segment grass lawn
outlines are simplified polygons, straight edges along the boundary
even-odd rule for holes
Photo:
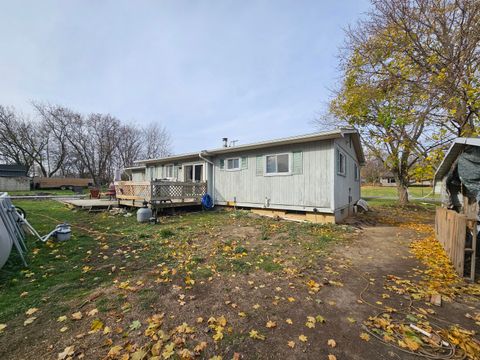
[[[50,348],[42,348],[42,358],[54,358],[70,343],[70,337],[96,333],[81,347],[87,358],[102,358],[116,345],[125,351],[129,339],[134,337],[136,346],[144,345],[150,338],[159,338],[156,330],[146,338],[142,334],[149,326],[156,329],[152,315],[159,314],[171,330],[186,323],[214,331],[209,333],[200,332],[198,339],[213,344],[204,352],[213,356],[217,352],[228,352],[229,347],[248,337],[248,329],[242,323],[242,319],[258,317],[260,311],[275,302],[289,304],[300,294],[307,296],[310,289],[305,282],[312,278],[311,287],[319,286],[321,279],[314,271],[320,258],[328,257],[330,245],[344,241],[352,229],[346,226],[304,224],[257,217],[243,211],[221,211],[192,213],[163,218],[161,225],[138,224],[134,216],[95,214],[68,209],[59,202],[22,200],[14,203],[26,210],[28,219],[42,236],[52,230],[57,224],[65,221],[71,224],[73,235],[70,241],[62,243],[49,242],[44,244],[29,238],[28,268],[22,268],[19,257],[15,253],[0,272],[0,324],[8,325],[0,334],[0,349],[2,337],[12,336],[7,343],[11,345],[8,351],[25,347],[32,342],[49,340]],[[206,321],[212,316],[228,315],[228,326],[223,325],[224,319]],[[253,287],[260,289],[260,294],[251,297]],[[37,350],[25,358],[38,358]],[[218,309],[220,305],[227,307],[229,311]],[[226,304],[222,298],[232,296]],[[262,312],[261,321],[269,314]],[[184,328],[188,335],[191,328]],[[219,343],[220,336],[226,340]]]
[[[361,193],[362,197],[398,197],[396,187],[378,186],[368,186],[366,185],[361,187]],[[411,198],[420,198],[424,197],[428,195],[428,198],[440,198],[440,194],[436,193],[435,196],[432,192],[433,188],[431,187],[427,187],[413,186],[409,187],[408,191]]]

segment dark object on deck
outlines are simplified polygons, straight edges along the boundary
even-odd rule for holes
[[[97,188],[90,188],[90,199],[99,199],[100,197],[100,190]]]

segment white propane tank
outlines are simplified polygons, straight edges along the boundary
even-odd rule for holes
[[[66,241],[70,239],[71,235],[71,229],[69,224],[65,223],[63,224],[57,225],[55,233],[55,238],[56,236],[57,241]]]
[[[152,216],[152,210],[147,206],[148,204],[145,200],[143,203],[143,207],[138,210],[137,213],[137,222],[142,223],[149,222],[149,221]]]

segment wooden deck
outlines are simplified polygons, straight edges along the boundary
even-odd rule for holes
[[[139,182],[129,181],[119,181],[115,183],[116,196],[120,205],[138,207],[142,207],[145,200],[151,208],[158,209],[162,209],[197,205],[201,205],[201,199],[207,192],[207,182],[184,182],[162,181],[156,180],[154,181],[143,181]]]
[[[60,202],[82,209],[92,211],[104,210],[108,210],[114,207],[118,207],[118,202],[114,200],[100,199],[61,199]]]

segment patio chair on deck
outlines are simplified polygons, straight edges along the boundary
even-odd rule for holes
[[[92,188],[88,189],[90,190],[90,196],[89,194],[90,199],[100,199],[100,189],[96,188]]]
[[[105,193],[106,196],[109,196],[109,200],[114,200],[116,197],[116,193],[115,186],[112,182],[112,184],[110,184],[108,189]]]

